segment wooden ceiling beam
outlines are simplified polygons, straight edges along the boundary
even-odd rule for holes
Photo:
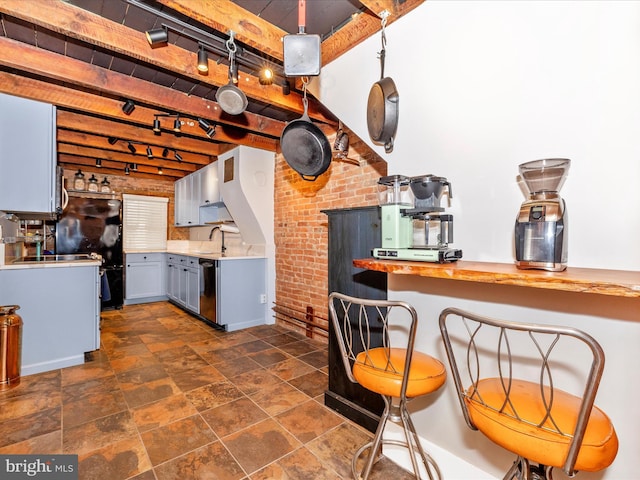
[[[108,143],[108,137],[103,136],[85,132],[80,132],[58,127],[58,143],[67,143],[73,145],[80,145],[92,148],[98,148],[110,153],[114,152],[131,155],[126,140],[118,142],[112,145]],[[215,156],[205,154],[203,155],[182,150],[178,148],[183,164],[192,166],[188,170],[194,170],[215,161]],[[174,149],[162,143],[145,143],[146,144],[136,146],[137,149],[146,156],[146,146],[149,145],[153,151],[156,158],[162,158],[162,154],[155,155],[156,153],[166,147],[170,150]],[[145,151],[142,152],[144,146]]]
[[[92,173],[97,176],[112,175],[116,175],[121,176],[125,175],[123,163],[116,163],[105,165],[98,167],[95,166],[95,158],[82,157],[64,154],[60,156],[59,165],[68,170],[74,170],[80,168],[86,173]],[[172,182],[184,176],[184,172],[178,171],[163,167],[163,173],[159,174],[156,168],[147,167],[141,168],[139,167],[137,172],[130,170],[129,176],[133,177]],[[126,191],[121,192],[126,194]]]
[[[283,62],[283,56],[282,37],[288,33],[232,2],[227,0],[201,0],[197,2],[190,0],[156,0],[156,2],[185,15],[220,32],[227,33],[232,30],[235,34],[235,39],[244,44]]]
[[[15,74],[0,71],[0,92],[53,104],[57,106],[135,124],[146,127],[151,127],[151,120],[157,111],[139,105],[128,117],[122,111],[122,102],[83,91]],[[228,143],[217,143],[210,140],[200,128],[196,128],[192,125],[187,124],[183,126],[185,133],[192,137],[199,137],[203,139],[200,144],[190,142],[185,145],[184,137],[176,137],[173,132],[166,130],[161,137],[162,143],[167,147],[207,154],[218,155],[227,151],[237,145],[245,145],[276,152],[277,146],[277,140],[246,132],[230,127],[219,128],[215,138]],[[126,132],[122,138],[130,139]],[[84,127],[89,128],[90,124]]]
[[[155,85],[149,82],[112,71],[61,55],[6,38],[0,37],[0,49],[3,53],[0,57],[0,64],[6,66],[99,92],[134,100],[143,104],[155,106],[164,111],[168,111],[228,124],[274,137],[279,137],[286,123],[249,113],[230,118],[219,107],[217,103],[197,97],[193,97],[167,87]],[[153,116],[146,120],[151,125]],[[152,113],[163,113],[156,111]]]
[[[58,153],[62,156],[66,156],[82,157],[92,159],[94,164],[96,159],[102,160],[105,166],[116,165],[120,164],[122,169],[127,164],[143,165],[157,169],[159,167],[170,169],[180,173],[179,177],[191,173],[196,170],[193,164],[185,164],[172,159],[164,159],[160,158],[148,159],[146,155],[134,154],[129,153],[128,155],[111,152],[98,149],[62,143],[58,143]]]
[[[187,77],[199,83],[207,84],[217,88],[228,83],[228,66],[211,64],[208,75],[204,75],[197,70],[197,52],[189,52],[175,45],[167,45],[160,48],[151,48],[144,33],[127,27],[59,0],[41,0],[37,2],[18,0],[1,0],[0,5],[0,12],[40,26],[53,31],[91,44],[134,59],[173,72],[176,76]],[[302,96],[294,91],[285,96],[280,85],[260,85],[258,78],[239,72],[239,83],[244,93],[252,98],[289,111],[302,112]],[[324,115],[313,102],[309,102],[309,117],[325,123],[336,124],[335,120]],[[216,105],[219,116],[220,110],[216,102],[210,102]],[[205,117],[216,119],[212,108],[212,117]]]
[[[181,151],[201,152],[205,154],[209,153],[202,145],[202,141],[186,137],[179,137],[179,139],[168,138],[175,142],[167,141],[159,142],[157,137],[150,128],[143,128],[95,117],[91,117],[78,113],[57,109],[57,122],[58,128],[61,128],[83,132],[98,133],[107,137],[114,137],[126,141],[133,141],[142,142],[146,144],[167,146],[169,148],[175,148]],[[208,160],[194,160],[198,157],[194,157],[193,163],[208,164]],[[105,145],[107,145],[107,138],[104,138]]]

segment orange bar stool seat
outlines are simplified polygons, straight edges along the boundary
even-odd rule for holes
[[[552,479],[552,470],[557,467],[572,477],[579,471],[599,471],[609,466],[615,459],[618,448],[618,439],[611,420],[594,402],[604,367],[604,353],[600,345],[589,335],[582,331],[568,327],[511,322],[492,319],[449,307],[440,314],[440,327],[461,407],[468,426],[482,433],[493,442],[516,455],[516,460],[503,479],[525,480]],[[560,389],[561,378],[575,386],[575,393]]]
[[[375,462],[381,458],[380,452],[383,445],[388,444],[406,447],[409,451],[415,478],[421,478],[419,460],[429,479],[433,480],[442,478],[439,468],[431,456],[424,451],[407,409],[407,400],[434,392],[442,386],[447,378],[444,364],[430,355],[413,350],[417,325],[417,313],[412,306],[404,302],[381,300],[370,300],[353,297],[334,292],[329,297],[329,309],[332,328],[335,333],[345,371],[350,381],[382,396],[385,406],[373,440],[360,448],[355,454],[352,461],[353,478],[367,480],[372,470]],[[401,441],[382,438],[388,420],[402,424],[405,440]],[[358,472],[358,460],[367,449],[369,454],[363,468]],[[382,345],[374,345],[374,338],[381,339]]]

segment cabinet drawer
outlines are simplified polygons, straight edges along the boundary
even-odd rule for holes
[[[126,256],[126,261],[129,263],[159,262],[163,261],[165,257],[166,253],[135,253],[131,254],[127,253]]]

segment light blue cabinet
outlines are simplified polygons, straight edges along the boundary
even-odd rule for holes
[[[43,219],[54,213],[57,205],[56,194],[56,150],[55,146],[56,134],[56,113],[53,105],[0,93],[0,211],[41,213]]]
[[[18,314],[23,318],[21,376],[29,375],[84,363],[84,354],[100,348],[100,333],[99,328],[100,312],[99,289],[99,274],[97,265],[73,265],[75,266],[33,267],[14,269],[0,269],[0,305],[19,305]]]
[[[167,254],[167,295],[173,302],[190,311],[197,314],[199,313],[200,277],[198,258],[184,255]]]
[[[147,303],[166,299],[167,292],[165,266],[166,264],[166,253],[127,253],[126,258],[125,281],[125,304]]]
[[[217,315],[218,323],[228,331],[232,331],[265,324],[267,313],[266,288],[266,259],[254,257],[227,259],[219,261],[219,267],[217,289]]]

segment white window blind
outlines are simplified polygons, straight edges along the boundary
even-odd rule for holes
[[[165,250],[167,243],[167,218],[168,198],[123,194],[123,245],[125,251],[146,250]]]

